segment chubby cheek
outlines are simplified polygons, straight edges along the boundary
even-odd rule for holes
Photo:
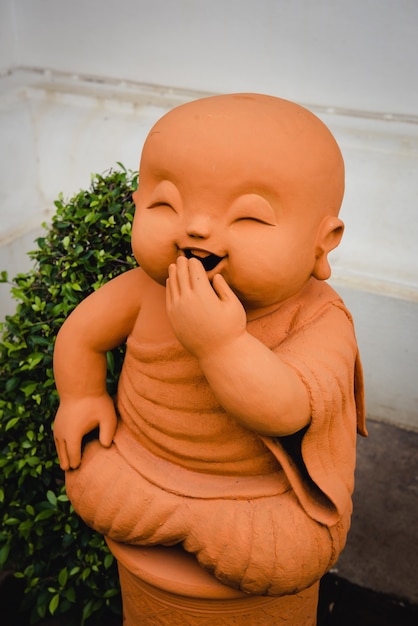
[[[252,252],[248,249],[246,254],[244,249],[240,254],[230,256],[225,278],[237,295],[243,301],[256,301],[261,304],[270,304],[278,297],[278,287],[282,284],[284,277],[281,271],[279,262],[277,263],[275,257],[267,256],[264,254],[256,254],[254,250]]]
[[[172,239],[165,233],[163,228],[148,228],[145,224],[143,229],[139,223],[133,230],[131,244],[135,259],[148,275],[164,286],[168,275],[168,266],[176,259],[176,247]]]
[[[260,306],[269,306],[287,299],[300,289],[310,277],[311,269],[311,261],[304,256],[309,256],[306,250],[301,251],[284,233],[282,238],[276,236],[247,240],[246,245],[237,245],[235,250],[231,250],[228,266],[228,277],[225,277],[241,301],[253,302]]]

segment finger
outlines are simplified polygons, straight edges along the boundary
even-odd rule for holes
[[[171,303],[178,297],[179,293],[177,282],[177,269],[175,264],[170,264],[168,271],[169,276],[166,282],[166,292],[167,304]]]
[[[166,286],[171,302],[174,302],[180,295],[180,291],[179,268],[177,262],[169,265],[168,271],[168,278],[166,282]]]
[[[203,265],[199,260],[193,258],[189,260],[189,273],[191,285],[194,289],[203,287],[210,286],[210,282],[206,272]]]
[[[167,278],[166,283],[166,307],[169,311],[172,305],[172,281],[170,281],[170,278]]]
[[[110,447],[113,441],[113,437],[115,433],[116,427],[116,420],[109,419],[100,425],[99,434],[99,440],[102,446],[106,447],[106,448]]]
[[[172,279],[171,280],[172,283],[176,283],[177,281],[177,267],[176,263],[171,263],[168,268],[168,280]]]
[[[216,274],[213,278],[212,282],[212,286],[218,296],[221,300],[225,301],[238,298],[236,296],[224,278],[221,274]]]
[[[68,460],[70,469],[75,469],[80,466],[81,460],[81,445],[79,441],[74,442],[70,442],[66,441],[65,443]]]
[[[180,289],[178,275],[178,269],[176,263],[172,263],[168,269],[168,278],[166,282],[166,300],[167,306],[172,306],[177,301],[180,296]]]
[[[177,287],[179,294],[183,293],[188,290],[191,286],[190,269],[189,260],[185,256],[181,256],[177,258],[176,265],[176,281]]]
[[[60,468],[65,471],[69,469],[70,468],[69,461],[66,449],[65,442],[60,443],[62,442],[57,438],[55,438],[55,444],[58,456],[59,464],[60,464]]]

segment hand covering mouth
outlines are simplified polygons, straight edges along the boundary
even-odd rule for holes
[[[203,264],[204,270],[208,272],[214,269],[220,262],[224,257],[218,256],[212,253],[203,250],[195,249],[183,249],[184,253],[187,259],[195,258]]]

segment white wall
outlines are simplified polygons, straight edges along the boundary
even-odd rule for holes
[[[418,91],[416,87],[418,4],[417,0],[105,0],[14,0],[19,48],[18,62],[24,65],[127,79],[154,84],[219,92],[248,90],[266,92],[309,104],[322,104],[360,110],[391,112],[416,115],[418,110]]]
[[[14,16],[14,0],[0,0],[0,74],[5,71],[9,70],[12,66],[17,64],[18,56],[16,42],[17,31]]]

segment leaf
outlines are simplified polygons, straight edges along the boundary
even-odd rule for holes
[[[50,490],[48,490],[46,496],[47,494],[47,500],[55,507],[57,503],[57,498],[54,492]]]
[[[32,528],[33,522],[32,520],[24,520],[24,521],[20,523],[18,529],[21,533],[25,534],[25,532],[30,530]]]
[[[33,369],[34,368],[42,361],[44,357],[43,353],[38,352],[30,355],[28,359],[29,367],[30,365],[29,369]]]
[[[83,608],[81,626],[84,626],[86,621],[92,614],[93,603],[90,599]]]
[[[63,568],[60,572],[58,576],[58,581],[61,587],[65,587],[66,583],[68,579],[68,572],[67,568]]]
[[[40,460],[38,456],[29,456],[26,460],[27,465],[31,467],[34,467],[39,464]]]
[[[4,544],[0,550],[0,567],[2,567],[6,562],[8,558],[10,550],[10,545],[8,544]]]
[[[106,555],[104,559],[104,567],[108,570],[111,566],[114,560],[114,558],[112,554],[110,553]]]
[[[60,598],[58,593],[52,597],[52,598],[49,604],[49,611],[53,616],[56,611],[59,605]]]
[[[74,587],[71,587],[65,591],[65,597],[69,602],[74,603],[76,602],[76,593]]]
[[[7,380],[5,387],[5,390],[6,392],[10,392],[14,390],[19,385],[20,381],[19,377],[15,376]]]
[[[30,396],[35,390],[39,385],[39,383],[35,382],[30,382],[20,386],[21,392],[22,390],[26,397]]]
[[[56,512],[54,509],[48,509],[41,511],[35,518],[35,522],[36,522],[48,519],[53,516]]]
[[[5,430],[6,432],[13,428],[19,421],[20,418],[19,417],[15,417],[13,418],[12,418],[7,422]]]

